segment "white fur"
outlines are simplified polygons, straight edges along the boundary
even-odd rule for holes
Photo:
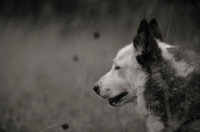
[[[146,116],[150,114],[150,113],[147,108],[146,105],[146,104],[143,93],[142,91],[141,93],[137,94],[137,103],[136,108],[135,108],[137,112],[141,114],[142,116]]]
[[[117,55],[115,59],[112,67],[111,70],[98,81],[98,84],[100,84],[100,96],[107,99],[114,97],[119,94],[125,90],[129,93],[118,106],[121,106],[128,102],[133,102],[136,98],[138,105],[138,107],[143,114],[145,115],[148,113],[146,108],[145,105],[145,101],[143,96],[144,86],[147,76],[146,74],[138,63],[136,59],[135,50],[133,44],[134,43],[131,43],[120,50]],[[122,68],[119,70],[115,70],[115,69],[116,64]]]
[[[162,122],[158,120],[160,119],[157,117],[155,117],[151,115],[149,117],[148,115],[147,121],[147,125],[149,129],[150,132],[161,132],[164,128],[164,126]]]

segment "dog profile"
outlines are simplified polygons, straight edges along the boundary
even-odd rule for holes
[[[178,46],[171,45],[163,42],[163,38],[155,18],[152,18],[149,23],[144,18],[140,23],[137,34],[134,38],[132,43],[126,46],[120,50],[113,61],[112,69],[102,77],[98,81],[93,88],[96,93],[103,98],[108,99],[109,104],[115,107],[122,106],[127,103],[132,102],[136,103],[136,106],[139,110],[146,118],[147,126],[150,132],[174,132],[179,130],[182,124],[186,122],[200,117],[200,57],[194,51]]]

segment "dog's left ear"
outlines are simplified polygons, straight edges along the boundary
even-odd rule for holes
[[[153,36],[154,37],[157,39],[161,40],[159,41],[163,41],[163,39],[162,34],[160,30],[157,22],[155,18],[151,18],[151,20],[149,22],[149,26],[150,32]]]
[[[137,59],[140,64],[145,65],[150,64],[150,62],[154,61],[156,58],[156,52],[158,48],[157,42],[155,40],[153,36],[150,32],[149,25],[146,19],[143,19],[140,23],[137,33],[136,37],[134,39],[133,44],[137,53],[136,54]]]

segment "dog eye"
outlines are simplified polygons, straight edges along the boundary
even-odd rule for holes
[[[115,70],[118,70],[122,68],[119,66],[115,66]]]

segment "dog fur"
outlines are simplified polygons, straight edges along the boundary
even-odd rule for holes
[[[180,46],[174,46],[164,43],[159,27],[155,18],[152,18],[149,23],[144,18],[140,24],[137,33],[133,40],[133,43],[121,49],[114,60],[111,70],[96,83],[94,88],[97,94],[104,98],[109,100],[109,103],[113,106],[122,106],[127,103],[131,102],[135,102],[139,111],[147,118],[147,126],[150,132],[172,132],[179,131],[181,125],[188,121],[193,120],[200,117],[200,57],[194,52],[192,50],[186,49]]]

